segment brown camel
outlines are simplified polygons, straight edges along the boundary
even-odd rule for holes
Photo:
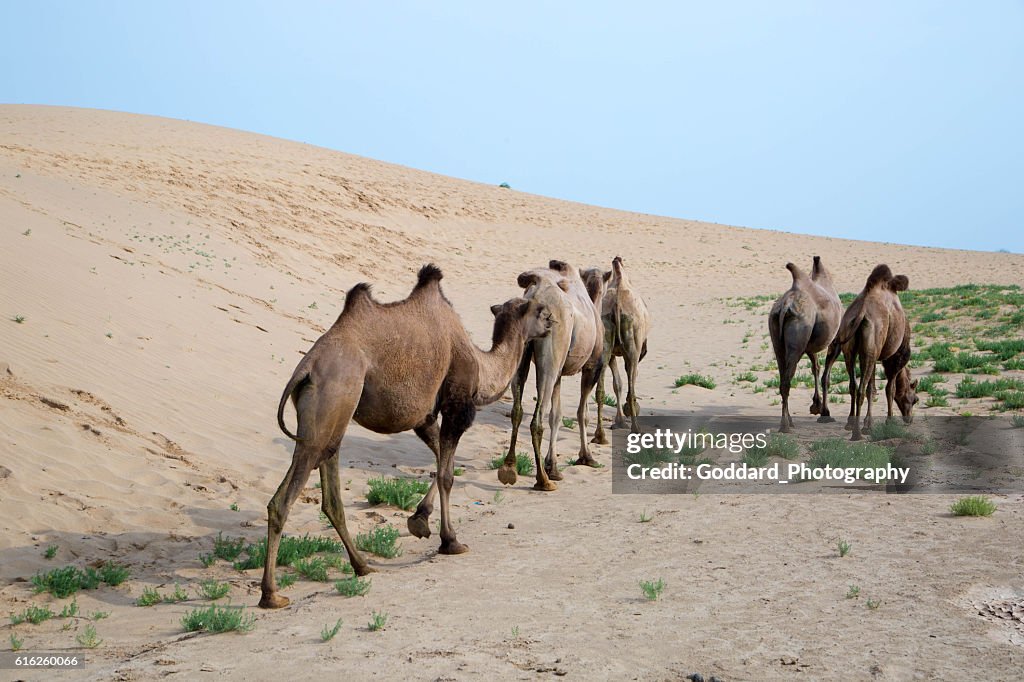
[[[575,464],[597,466],[589,451],[586,437],[588,413],[587,399],[594,387],[602,368],[603,335],[601,331],[600,310],[605,287],[602,271],[598,269],[580,271],[561,261],[551,260],[548,268],[533,269],[519,275],[518,284],[525,289],[524,298],[544,305],[551,316],[551,334],[528,342],[517,372],[511,383],[513,393],[512,432],[509,450],[503,464],[498,471],[498,479],[507,486],[516,482],[515,462],[517,437],[523,414],[522,401],[523,387],[528,376],[531,360],[536,367],[537,401],[530,427],[536,466],[536,490],[553,491],[558,487],[553,481],[563,479],[557,465],[556,442],[562,416],[560,394],[561,378],[582,372],[580,401],[577,412],[577,426],[580,436],[580,449]],[[543,421],[545,414],[549,419],[550,432],[548,453],[543,467],[540,458],[544,430]]]
[[[872,423],[871,407],[875,392],[875,368],[878,361],[882,362],[886,377],[887,419],[893,419],[893,404],[895,400],[906,424],[912,423],[914,406],[919,400],[916,394],[917,380],[911,380],[908,364],[911,356],[910,326],[897,294],[908,289],[909,281],[905,275],[893,276],[891,269],[883,264],[875,267],[868,279],[863,290],[844,313],[838,334],[829,348],[824,368],[823,391],[826,399],[819,422],[832,422],[827,405],[829,372],[839,353],[843,353],[849,380],[851,409],[845,429],[854,431],[850,440],[862,440],[862,430],[859,422],[864,401],[867,397],[867,414],[863,423],[863,429],[870,430]],[[858,359],[860,364],[860,383],[856,379],[855,370]]]
[[[377,433],[396,433],[412,429],[434,453],[441,501],[440,554],[460,554],[468,548],[457,541],[450,519],[449,496],[453,480],[454,454],[461,435],[473,423],[477,406],[495,401],[503,394],[516,370],[527,340],[547,334],[551,324],[543,303],[516,298],[491,309],[495,317],[491,351],[483,352],[475,346],[440,287],[441,271],[431,264],[421,268],[416,286],[407,299],[383,305],[372,298],[368,284],[358,284],[347,293],[344,309],[330,329],[321,336],[297,366],[282,395],[278,410],[278,423],[284,433],[296,441],[291,466],[268,506],[268,540],[260,607],[276,608],[288,605],[288,599],[276,593],[275,566],[281,535],[289,511],[314,468],[319,468],[322,487],[322,509],[340,535],[355,573],[361,576],[373,571],[355,546],[347,530],[339,483],[339,446],[351,420]],[[432,510],[432,500],[425,497],[409,521],[409,529],[419,537],[429,536],[428,518]],[[289,398],[294,402],[298,422],[295,436],[285,427],[283,411]]]
[[[780,374],[780,391],[782,399],[782,414],[780,432],[789,432],[794,425],[789,408],[789,397],[791,382],[802,355],[806,354],[811,363],[814,380],[814,394],[810,412],[817,415],[821,410],[823,403],[819,393],[819,367],[817,353],[828,348],[838,329],[842,313],[842,307],[829,273],[822,264],[820,257],[815,256],[810,278],[792,262],[785,265],[792,275],[792,287],[775,302],[769,316],[769,330]]]
[[[614,257],[611,271],[604,274],[608,285],[602,304],[602,319],[604,331],[603,365],[610,367],[616,401],[616,415],[612,425],[612,429],[625,428],[622,394],[622,379],[616,358],[621,357],[625,366],[628,385],[626,397],[626,411],[631,418],[631,432],[640,433],[638,421],[639,411],[635,390],[639,362],[644,358],[647,352],[647,337],[650,324],[650,318],[645,302],[633,288],[625,271],[621,257]],[[602,412],[604,397],[604,371],[598,377],[596,396],[597,409],[596,430],[592,442],[607,445],[608,440],[603,427]]]

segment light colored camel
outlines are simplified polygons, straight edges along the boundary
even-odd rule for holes
[[[837,332],[842,314],[842,307],[829,273],[822,264],[820,257],[815,255],[810,278],[792,262],[785,265],[792,275],[792,287],[775,302],[769,316],[769,330],[780,374],[780,391],[782,399],[782,413],[780,432],[789,432],[794,425],[789,408],[789,397],[791,382],[800,360],[805,353],[810,360],[814,379],[814,393],[810,414],[819,414],[823,404],[819,391],[819,366],[817,353],[828,348]]]
[[[477,405],[491,403],[503,395],[516,369],[527,340],[549,333],[550,322],[543,303],[516,298],[491,309],[495,317],[491,351],[483,352],[475,346],[440,287],[441,271],[431,264],[421,268],[416,286],[407,299],[382,305],[372,298],[368,284],[358,284],[347,293],[344,309],[332,327],[321,336],[297,366],[282,395],[278,410],[278,423],[283,432],[296,441],[291,466],[268,506],[268,540],[260,607],[277,608],[288,605],[288,599],[276,593],[275,568],[281,534],[289,512],[313,469],[319,468],[322,487],[322,509],[340,535],[356,575],[363,575],[373,571],[355,546],[347,530],[339,483],[339,446],[351,420],[379,434],[414,430],[434,454],[437,468],[435,483],[441,496],[441,554],[460,554],[468,548],[457,541],[450,519],[449,494],[452,486],[454,454],[460,438],[473,422]],[[421,537],[429,535],[428,521],[432,500],[425,498],[409,521],[410,530]],[[294,402],[298,423],[295,436],[285,427],[283,411],[289,398]]]
[[[551,316],[551,333],[527,343],[519,368],[512,381],[513,400],[511,441],[507,455],[498,472],[498,479],[507,486],[516,482],[515,464],[517,437],[523,414],[522,401],[523,387],[528,376],[531,360],[536,367],[537,400],[530,428],[536,466],[535,490],[554,491],[558,486],[552,481],[563,479],[557,465],[556,443],[562,416],[560,394],[561,377],[581,373],[581,397],[577,412],[577,426],[580,436],[580,447],[576,464],[597,466],[597,462],[591,457],[587,443],[588,398],[602,370],[603,335],[601,331],[600,308],[605,286],[602,272],[598,268],[581,272],[561,261],[551,260],[548,268],[533,269],[519,275],[518,284],[525,289],[524,298],[543,304]],[[547,416],[550,429],[548,456],[542,466],[540,454],[544,432],[543,420]]]
[[[631,432],[640,433],[638,421],[639,411],[636,395],[636,381],[639,363],[647,354],[647,337],[650,326],[650,317],[645,303],[633,287],[623,267],[623,260],[616,256],[612,262],[612,270],[604,275],[608,285],[602,304],[602,319],[604,331],[604,344],[602,364],[608,366],[611,371],[616,402],[616,414],[611,428],[625,428],[622,394],[622,380],[616,358],[621,357],[625,366],[628,385],[625,403],[626,411],[631,418]],[[596,428],[592,443],[608,444],[602,420],[602,410],[605,396],[604,387],[604,370],[598,377],[596,396],[597,409]]]
[[[885,264],[876,266],[869,277],[864,288],[843,315],[839,331],[828,352],[824,368],[823,391],[826,403],[818,422],[832,422],[827,405],[827,395],[830,370],[839,353],[843,353],[849,380],[851,408],[845,429],[853,431],[851,440],[862,440],[860,420],[863,404],[867,399],[867,414],[863,423],[863,430],[870,430],[872,425],[871,409],[875,391],[875,368],[878,361],[882,362],[886,377],[887,419],[893,419],[893,404],[895,400],[906,424],[912,423],[914,406],[919,400],[916,394],[917,380],[911,380],[908,364],[911,355],[909,323],[897,294],[909,287],[909,279],[903,275],[893,276],[890,268]],[[855,372],[858,359],[860,364],[860,380],[858,385]]]

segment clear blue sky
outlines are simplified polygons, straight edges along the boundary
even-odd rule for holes
[[[3,4],[0,101],[114,109],[201,121],[289,138],[423,169],[561,198],[643,212],[789,231],[928,245],[1024,252],[1024,3],[993,0],[981,2],[763,2],[623,3],[339,2],[325,3],[191,2],[24,2]]]

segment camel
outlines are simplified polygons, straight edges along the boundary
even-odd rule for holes
[[[275,567],[281,535],[288,513],[314,468],[320,468],[323,510],[341,537],[356,575],[374,572],[356,548],[347,530],[339,483],[339,446],[351,420],[377,433],[396,433],[412,429],[435,455],[437,472],[434,484],[441,497],[440,554],[461,554],[469,549],[458,541],[450,519],[449,496],[453,481],[454,454],[460,438],[473,422],[477,406],[494,402],[503,395],[514,374],[527,341],[548,334],[551,317],[542,302],[516,298],[490,309],[495,316],[491,349],[485,352],[476,347],[441,289],[442,272],[432,264],[420,269],[416,286],[405,300],[383,304],[373,299],[369,284],[359,283],[348,292],[342,313],[298,364],[283,393],[278,408],[278,423],[282,431],[296,442],[290,468],[268,505],[268,544],[259,605],[264,608],[281,608],[290,601],[276,592]],[[428,519],[432,509],[432,495],[422,501],[407,525],[417,537],[429,537]],[[284,407],[290,398],[295,406],[298,425],[294,435],[284,423]]]
[[[518,431],[523,415],[522,394],[532,361],[536,367],[537,401],[530,427],[536,466],[535,489],[545,491],[557,490],[555,482],[563,478],[557,466],[556,442],[561,420],[560,386],[562,377],[581,373],[581,397],[577,412],[577,426],[580,436],[580,449],[575,464],[599,466],[590,454],[586,438],[588,414],[587,399],[594,387],[602,370],[603,336],[601,331],[600,309],[605,286],[601,269],[580,271],[561,261],[552,260],[547,268],[538,268],[519,274],[518,285],[525,289],[524,298],[543,304],[550,313],[552,325],[550,334],[528,342],[511,385],[513,394],[512,433],[508,453],[498,472],[498,479],[507,486],[516,482],[515,460]],[[543,467],[539,457],[544,433],[543,418],[547,415],[550,429],[548,453]]]
[[[814,380],[814,394],[810,410],[811,414],[819,414],[824,404],[819,394],[819,367],[817,353],[828,348],[838,330],[842,312],[840,300],[832,281],[819,256],[814,256],[810,278],[792,262],[785,265],[792,275],[792,287],[775,302],[769,316],[769,330],[780,374],[780,391],[782,399],[782,414],[780,432],[788,433],[794,425],[789,408],[789,397],[791,382],[802,355],[806,354],[810,358]]]
[[[647,353],[647,337],[650,324],[650,318],[645,302],[634,290],[624,269],[621,257],[616,256],[612,262],[612,271],[604,274],[608,285],[602,304],[602,319],[604,330],[604,346],[602,364],[610,368],[616,400],[616,414],[612,425],[612,429],[625,428],[623,401],[621,396],[622,380],[616,358],[621,357],[625,366],[628,388],[625,402],[628,414],[631,418],[631,432],[640,433],[638,421],[639,411],[635,390],[638,365]],[[603,427],[602,412],[604,397],[604,371],[598,377],[596,396],[597,410],[595,434],[591,442],[606,445],[608,440]]]
[[[906,424],[913,423],[913,407],[919,400],[916,392],[918,380],[912,381],[908,365],[911,355],[910,338],[910,325],[898,297],[898,292],[907,290],[910,280],[904,275],[894,276],[887,265],[882,264],[875,267],[868,278],[864,288],[843,315],[838,334],[829,348],[825,364],[823,380],[823,393],[827,398],[818,422],[833,422],[827,406],[829,372],[839,353],[843,353],[849,380],[851,408],[845,429],[853,431],[851,440],[862,440],[860,420],[863,404],[867,397],[867,414],[863,423],[863,430],[870,430],[872,423],[871,408],[875,393],[875,368],[878,361],[882,362],[886,377],[887,420],[893,419],[893,405],[895,401]],[[860,383],[856,381],[855,369],[858,358],[860,363]]]

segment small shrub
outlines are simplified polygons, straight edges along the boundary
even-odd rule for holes
[[[35,592],[49,592],[58,598],[64,598],[70,596],[80,590],[89,590],[98,588],[101,583],[105,582],[110,585],[115,586],[120,584],[129,576],[129,571],[126,567],[108,562],[98,570],[88,567],[83,570],[73,566],[67,566],[36,574],[31,580]]]
[[[178,603],[187,600],[189,597],[188,593],[177,583],[175,583],[174,591],[169,595],[163,597],[163,601],[166,603]]]
[[[233,503],[229,506],[229,510],[237,512],[241,510],[237,504],[237,503]]]
[[[943,395],[930,395],[926,401],[925,406],[930,408],[935,407],[948,407],[949,405],[947,398]]]
[[[75,616],[78,614],[79,608],[77,603],[77,599],[73,599],[72,602],[64,606],[59,616],[61,618],[70,618]]]
[[[23,622],[28,622],[34,624],[38,624],[54,617],[54,612],[48,607],[41,607],[36,605],[32,605],[20,614],[10,616],[12,625],[17,625]]]
[[[747,449],[744,461],[747,461],[747,457],[765,462],[772,457],[778,457],[789,460],[796,458],[800,452],[799,444],[795,438],[784,434],[776,433],[771,433],[766,448],[761,448],[756,446]],[[752,464],[748,464],[748,466],[762,466]]]
[[[740,461],[748,467],[757,468],[762,467],[768,462],[769,458],[766,448],[760,448],[754,447],[747,450]]]
[[[199,559],[203,566],[207,568],[209,567],[216,561],[217,557],[211,553],[209,554],[200,554]]]
[[[902,422],[895,420],[882,419],[874,423],[871,430],[870,435],[871,440],[876,441],[894,439],[907,439],[911,437],[910,433]]]
[[[235,561],[246,547],[245,539],[240,537],[232,540],[224,538],[220,531],[214,541],[214,548],[213,555],[218,558],[231,562]]]
[[[230,592],[231,586],[228,582],[221,583],[212,579],[200,581],[198,593],[201,598],[212,600],[216,600],[224,597]]]
[[[50,559],[54,558],[58,550],[58,545],[49,545],[45,550],[43,555],[46,559]]]
[[[322,552],[340,553],[343,549],[341,542],[327,538],[307,534],[301,537],[285,536],[281,538],[277,559],[277,566],[290,566],[296,561]],[[267,541],[265,537],[258,542],[247,545],[243,551],[247,554],[247,558],[236,560],[233,565],[238,570],[246,570],[263,566],[266,557],[267,547]]]
[[[641,581],[639,584],[642,591],[646,599],[650,601],[657,600],[661,594],[665,586],[665,582],[660,578],[656,581]]]
[[[950,510],[953,515],[958,516],[989,516],[997,510],[997,505],[985,496],[969,496],[960,499],[951,505]]]
[[[855,585],[850,585],[847,593],[846,594],[846,599],[851,599],[858,598],[860,594],[860,590],[859,586]]]
[[[840,557],[844,557],[848,555],[852,548],[852,546],[849,542],[844,539],[840,539],[837,543],[837,549]]]
[[[109,617],[110,612],[98,611],[94,611],[89,617],[93,620],[100,620]]]
[[[650,522],[653,518],[652,516],[648,516],[645,508],[641,513],[639,519],[639,523],[646,523]]]
[[[747,371],[736,376],[735,380],[738,383],[742,382],[755,383],[757,382],[757,375],[750,371]]]
[[[203,609],[193,609],[184,615],[181,622],[185,632],[201,632],[220,633],[232,631],[245,632],[252,630],[255,624],[255,616],[246,613],[244,607],[218,606],[214,605]]]
[[[319,582],[326,582],[328,579],[328,567],[326,561],[321,557],[300,560],[294,563],[294,567],[297,572],[307,579]]]
[[[15,652],[19,651],[22,647],[24,642],[19,638],[12,632],[10,636],[11,651]]]
[[[710,390],[715,388],[716,384],[713,379],[707,376],[695,373],[691,373],[678,377],[675,381],[675,387],[681,387],[687,385],[695,385]]]
[[[883,468],[891,462],[892,450],[884,446],[873,443],[859,442],[854,443],[838,438],[828,438],[811,444],[812,455],[807,464],[810,469],[828,466],[835,468]]]
[[[130,577],[130,571],[128,567],[123,565],[117,564],[110,562],[105,562],[99,571],[100,580],[105,583],[111,586],[118,586]]]
[[[16,323],[21,324],[26,320],[25,316],[21,315],[16,315],[10,319]]]
[[[465,472],[464,468],[460,467],[455,467],[453,471],[453,475],[456,476],[462,476]]]
[[[94,625],[90,624],[85,627],[83,631],[76,636],[76,640],[81,647],[92,649],[96,648],[104,641],[98,638],[96,629]]]
[[[616,399],[613,395],[609,394],[605,394],[601,402],[605,405],[609,407],[616,407],[618,403]]]
[[[879,600],[867,599],[865,603],[868,609],[873,610],[877,610],[880,606],[882,602]]]
[[[161,602],[162,598],[156,589],[150,587],[146,587],[141,595],[136,600],[135,605],[142,607],[149,607]]]
[[[515,467],[517,475],[527,476],[533,473],[535,468],[534,457],[530,456],[525,453],[519,452],[515,458]],[[497,469],[504,465],[505,460],[505,456],[500,456],[491,460],[490,465],[492,469]]]
[[[396,544],[399,534],[397,529],[389,525],[375,527],[370,533],[357,535],[356,544],[359,549],[386,558],[393,558],[401,555],[402,551]]]
[[[374,611],[372,614],[372,618],[367,626],[370,631],[377,631],[383,629],[385,626],[389,615],[385,612],[378,612]]]
[[[371,586],[371,580],[353,576],[346,579],[336,581],[334,585],[336,590],[340,595],[348,597],[359,596],[364,596],[369,590]]]
[[[388,504],[407,511],[415,507],[430,487],[430,482],[409,478],[385,478],[381,477],[368,480],[369,491],[366,498],[370,504]]]
[[[1014,415],[1011,419],[1011,423],[1014,428],[1024,428],[1024,416],[1018,415]]]
[[[568,429],[575,429],[576,420],[573,418],[562,417],[562,426]]]
[[[1006,410],[1009,409],[1024,409],[1024,391],[999,391],[995,397],[1003,402],[1000,409]]]
[[[294,585],[297,579],[296,574],[282,574],[277,577],[277,583],[279,588],[283,589]]]
[[[339,631],[342,624],[342,619],[339,618],[334,626],[325,625],[321,632],[321,637],[322,641],[327,642],[334,638],[334,637]]]

